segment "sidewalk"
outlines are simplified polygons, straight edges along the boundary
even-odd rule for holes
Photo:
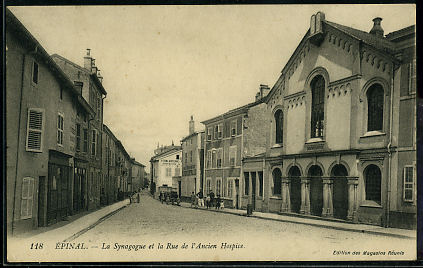
[[[129,199],[124,199],[126,200],[121,201],[92,212],[77,219],[63,226],[56,228],[37,234],[33,236],[17,237],[15,239],[20,241],[25,240],[37,241],[41,242],[46,241],[66,242],[71,240],[78,235],[83,232],[97,224],[103,219],[113,214],[119,210],[125,207],[130,203]]]
[[[299,216],[283,215],[272,213],[254,212],[249,217],[271,220],[282,222],[286,222],[300,224],[318,227],[327,228],[345,231],[355,232],[394,237],[412,239],[416,239],[416,230],[410,230],[394,228],[387,228],[364,224],[358,224],[339,221],[331,221],[318,218]],[[246,210],[226,208],[219,210],[213,208],[207,209],[204,207],[199,209],[217,213],[224,213],[242,216],[247,216]],[[191,208],[191,203],[180,202],[181,206],[187,208]]]

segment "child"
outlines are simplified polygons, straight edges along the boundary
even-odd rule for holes
[[[216,204],[215,208],[216,210],[220,209],[221,201],[220,193],[219,195],[218,193],[216,200]]]
[[[220,209],[224,209],[224,201],[222,200],[220,204]]]

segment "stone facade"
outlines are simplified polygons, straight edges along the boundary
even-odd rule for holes
[[[283,69],[281,75],[266,99],[268,116],[271,120],[265,159],[264,190],[264,211],[283,213],[298,213],[394,227],[416,227],[416,178],[415,171],[416,149],[415,76],[415,39],[414,26],[390,34],[385,37],[360,31],[325,20],[324,13],[318,12],[311,21],[312,25]],[[372,92],[380,92],[375,98]]]

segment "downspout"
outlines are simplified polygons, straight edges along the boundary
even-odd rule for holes
[[[393,106],[394,84],[394,64],[393,62],[391,69],[391,75],[390,98],[390,102],[389,129],[389,142],[387,146],[388,156],[388,166],[387,187],[387,199],[386,214],[386,218],[385,227],[389,227],[390,213],[390,206],[391,184],[391,172],[392,154],[391,150],[392,140],[392,134],[393,128],[392,124],[393,118]]]
[[[12,234],[13,236],[15,225],[15,216],[16,196],[17,183],[18,175],[19,153],[20,145],[20,130],[21,120],[22,106],[23,96],[24,80],[24,76],[25,64],[26,54],[23,54],[22,60],[21,79],[21,88],[20,92],[19,109],[18,123],[17,140],[16,161],[15,177],[14,184],[14,196],[13,200],[12,219]],[[35,51],[36,53],[36,48]]]
[[[87,199],[86,197],[87,203],[87,210],[90,210],[90,202],[89,195],[92,196],[91,193],[90,183],[90,179],[87,178]],[[90,158],[91,153],[89,149],[90,148],[89,146],[90,142],[89,138],[90,136],[90,132],[88,132],[88,147],[87,145],[88,152],[87,152]],[[92,117],[88,119],[88,130],[90,130],[91,123],[90,122],[95,119]],[[90,174],[93,175],[92,172],[90,172],[91,165],[89,165],[88,172],[88,177]],[[91,176],[90,176],[92,181],[93,177]]]

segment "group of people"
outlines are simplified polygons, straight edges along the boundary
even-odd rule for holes
[[[206,206],[207,209],[214,207],[216,208],[214,209],[223,209],[224,207],[224,203],[219,193],[215,198],[215,193],[211,190],[208,195],[206,195],[205,199],[202,191],[202,190],[201,190],[196,194],[192,191],[191,198],[191,207],[196,207],[194,208],[202,207]]]

